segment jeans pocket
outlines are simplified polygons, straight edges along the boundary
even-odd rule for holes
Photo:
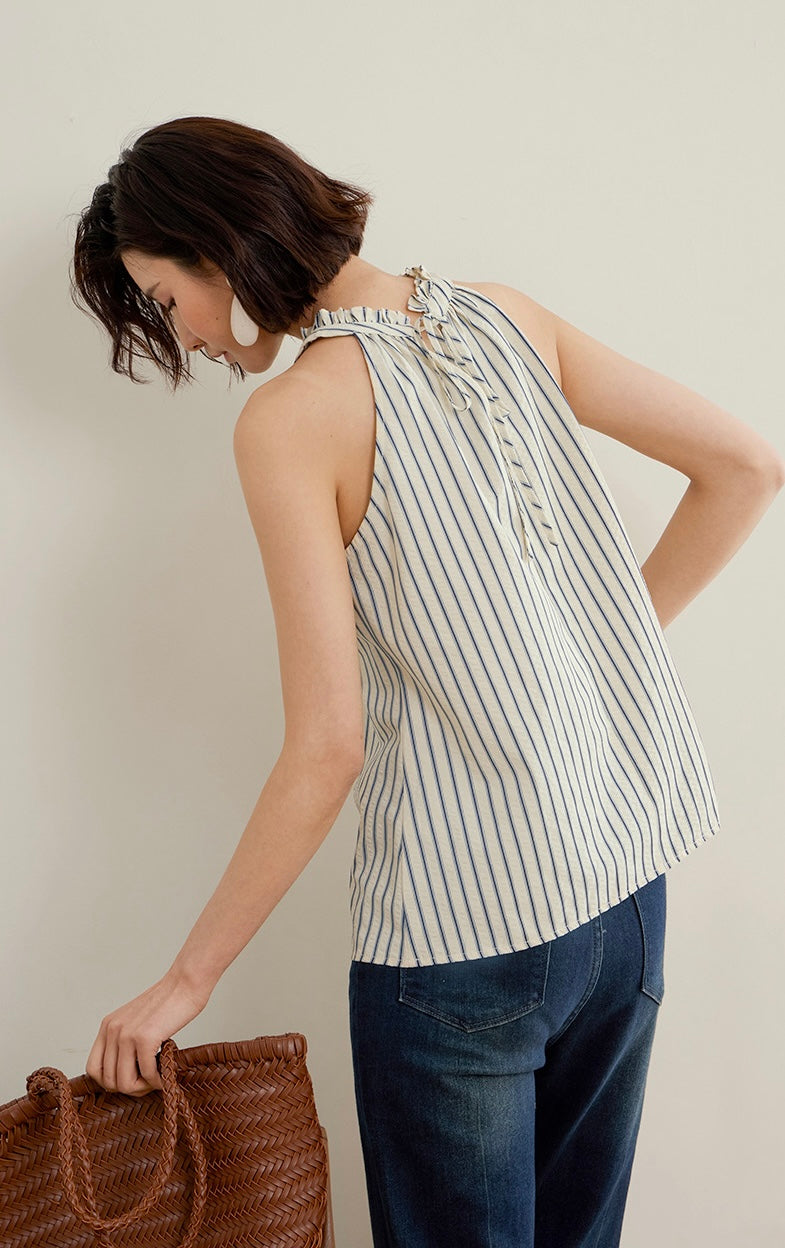
[[[550,954],[550,942],[522,951],[459,962],[399,969],[399,1002],[466,1032],[480,1031],[521,1018],[544,1004]]]
[[[643,966],[641,990],[661,1005],[664,997],[664,951],[666,920],[666,876],[661,874],[638,890],[633,895],[640,921],[643,941]]]

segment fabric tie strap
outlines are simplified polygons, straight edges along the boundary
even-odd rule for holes
[[[446,397],[456,412],[469,409],[473,397],[478,397],[494,431],[516,493],[522,526],[524,559],[530,561],[531,550],[526,524],[529,515],[533,515],[545,537],[553,545],[559,545],[561,538],[546,499],[540,497],[535,486],[537,471],[523,439],[513,440],[508,420],[509,408],[477,368],[471,352],[450,314],[452,283],[442,278],[435,278],[421,265],[407,267],[405,274],[415,279],[415,291],[408,300],[409,309],[420,314],[414,328],[425,330],[432,345],[431,351],[426,348],[428,358],[437,366],[436,372]]]

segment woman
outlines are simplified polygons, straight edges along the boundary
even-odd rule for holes
[[[286,334],[302,346],[291,367],[250,393],[233,431],[236,460],[274,609],[286,722],[284,744],[226,872],[171,967],[148,991],[104,1017],[85,1070],[104,1087],[137,1096],[159,1086],[156,1049],[204,1008],[215,984],[306,865],[351,793],[361,814],[351,889],[354,948],[350,976],[352,1050],[374,1244],[412,1248],[485,1244],[569,1248],[618,1245],[663,981],[666,871],[720,826],[712,780],[698,732],[662,631],[737,551],[785,481],[784,461],[756,432],[696,393],[606,348],[511,286],[455,281],[416,265],[391,275],[359,257],[371,195],[327,177],[269,134],[213,118],[184,118],[153,128],[123,153],[81,217],[75,247],[74,294],[110,331],[113,369],[133,377],[134,357],[152,358],[174,386],[190,376],[180,348],[224,359],[237,376],[269,370]],[[685,473],[691,484],[642,569],[580,427],[598,430]]]

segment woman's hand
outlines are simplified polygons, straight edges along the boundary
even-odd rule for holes
[[[107,1090],[140,1097],[155,1089],[162,1089],[162,1082],[156,1066],[156,1055],[163,1041],[172,1036],[200,1013],[209,999],[169,972],[156,983],[131,1001],[104,1017],[86,1064],[86,1073]]]

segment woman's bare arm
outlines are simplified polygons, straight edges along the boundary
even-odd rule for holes
[[[660,624],[664,629],[716,576],[745,542],[785,482],[785,462],[761,434],[722,408],[683,385],[612,350],[556,316],[554,330],[565,396],[578,421],[678,470],[691,480],[661,537],[640,568]]]
[[[250,397],[237,422],[234,440],[236,464],[262,558],[275,621],[285,718],[284,743],[229,865],[170,969],[170,978],[183,981],[199,997],[208,997],[226,968],[246,945],[322,843],[340,811],[363,762],[361,683],[352,597],[336,502],[336,475],[328,422],[320,417],[318,392],[282,376],[258,389]]]
[[[785,479],[785,463],[774,447],[757,431],[726,410],[686,386],[613,350],[551,313],[561,374],[561,387],[577,421],[675,469],[706,487],[718,481],[727,482],[728,472],[757,470],[767,480]]]

